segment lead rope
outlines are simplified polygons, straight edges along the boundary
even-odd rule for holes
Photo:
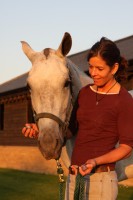
[[[85,185],[85,181],[83,176],[79,173],[78,173],[76,177],[76,181],[74,195],[74,200],[84,200],[84,195]],[[64,200],[64,182],[65,184],[64,175],[64,171],[61,164],[58,159],[56,160],[57,164],[57,170],[59,185],[59,200]]]
[[[58,159],[56,160],[57,164],[57,170],[59,185],[59,200],[64,200],[64,182],[65,184],[64,175],[64,171],[61,164]]]
[[[74,200],[84,200],[84,195],[85,185],[85,181],[83,176],[79,173],[78,173],[76,177],[76,181],[74,195]]]

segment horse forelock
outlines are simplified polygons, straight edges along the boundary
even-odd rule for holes
[[[66,77],[68,73],[68,69],[66,68],[66,64],[65,60],[60,59],[55,53],[52,49],[46,48],[48,49],[44,49],[43,54],[44,56],[45,54],[45,58],[43,60],[42,55],[42,54],[39,54],[37,58],[36,57],[36,62],[34,62],[31,69],[29,73],[29,77],[27,78],[34,77],[34,82],[36,77],[39,82],[45,79],[51,81],[53,77],[55,80],[56,78],[59,79]],[[46,58],[47,55],[47,60]],[[39,80],[38,78],[39,76]]]
[[[43,52],[46,57],[46,59],[47,59],[50,52],[50,48],[45,48],[43,51]]]

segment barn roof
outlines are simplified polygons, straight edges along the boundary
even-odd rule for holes
[[[20,89],[26,87],[27,83],[26,80],[28,76],[28,72],[26,73],[25,73],[10,80],[0,85],[0,94],[10,91]]]
[[[26,81],[28,74],[28,72],[26,73],[16,77],[15,78],[8,81],[0,85],[0,95],[7,92],[23,88],[25,88],[27,84]],[[122,55],[128,60],[133,60],[133,35],[130,36],[116,41],[115,42],[120,50]],[[69,59],[77,65],[84,71],[86,71],[88,70],[87,57],[87,56],[89,49],[86,50],[81,52],[68,56]]]
[[[121,55],[125,57],[128,60],[132,60],[133,58],[133,35],[130,36],[116,41],[115,42],[116,44],[120,50],[121,51]],[[88,69],[87,59],[88,51],[89,49],[86,50],[75,54],[69,56],[70,59],[84,71],[87,71]]]
[[[133,35],[129,36],[129,37],[118,40],[115,42],[119,49],[120,49],[121,53],[121,55],[122,55],[128,60],[132,60],[133,58]]]

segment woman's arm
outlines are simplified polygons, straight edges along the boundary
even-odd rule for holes
[[[111,151],[110,152],[103,155],[95,158],[93,159],[87,160],[87,161],[83,166],[79,167],[79,170],[80,172],[83,176],[90,173],[93,168],[97,165],[107,164],[108,163],[112,163],[128,157],[129,156],[130,156],[132,149],[133,148],[125,144],[120,144],[117,148]]]
[[[105,164],[108,163],[112,163],[120,160],[126,158],[129,154],[130,156],[131,150],[132,152],[132,147],[131,147],[128,145],[124,144],[120,144],[118,148],[117,146],[117,148],[102,156],[95,158],[97,165]]]

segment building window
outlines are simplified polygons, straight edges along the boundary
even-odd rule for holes
[[[0,104],[0,130],[3,130],[4,128],[4,104]]]

